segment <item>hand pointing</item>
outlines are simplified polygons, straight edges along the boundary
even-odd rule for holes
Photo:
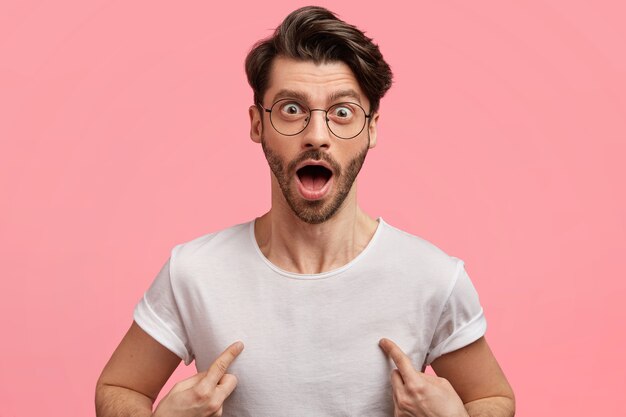
[[[223,403],[233,391],[237,384],[237,379],[234,375],[226,373],[227,369],[243,349],[243,342],[235,342],[228,347],[211,365],[207,371],[198,373],[174,385],[173,389],[162,399],[152,417],[218,417],[222,415]]]
[[[381,339],[379,344],[382,349],[393,361],[397,368],[392,371],[391,377],[394,405],[394,417],[469,417],[461,399],[446,379],[428,375],[418,371],[414,368],[410,358],[392,341],[388,339]]]

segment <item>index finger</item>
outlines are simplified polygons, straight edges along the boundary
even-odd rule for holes
[[[410,377],[415,375],[416,371],[410,359],[394,342],[389,339],[384,338],[380,340],[379,344],[386,354],[392,359],[399,371],[401,375],[404,382],[406,383]]]
[[[208,370],[205,378],[203,378],[203,383],[208,383],[211,387],[215,387],[226,372],[228,368],[238,355],[240,354],[244,347],[242,341],[237,341],[227,347],[211,365]]]

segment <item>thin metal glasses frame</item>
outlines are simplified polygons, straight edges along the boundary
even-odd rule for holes
[[[260,103],[259,104],[264,111],[270,114],[269,118],[273,128],[280,134],[284,136],[295,136],[303,132],[308,126],[311,119],[311,115],[313,111],[319,111],[324,112],[324,117],[327,127],[332,134],[338,138],[346,140],[352,139],[361,134],[371,117],[371,114],[367,114],[361,105],[351,102],[342,102],[334,104],[327,109],[311,109],[297,100],[286,98],[277,101],[273,103],[270,109],[266,108]],[[343,137],[336,134],[329,125],[328,111],[335,107],[342,105],[343,104],[355,105],[363,111],[365,118],[363,125],[359,131],[355,135],[348,137]],[[303,128],[298,132],[291,134],[286,134],[277,129],[272,119],[271,114],[275,106],[280,103],[285,101],[294,101],[299,104],[307,110],[308,110],[309,115]]]

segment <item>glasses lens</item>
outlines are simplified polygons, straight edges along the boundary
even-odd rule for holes
[[[275,102],[270,110],[270,121],[275,130],[280,133],[287,136],[293,136],[299,134],[306,128],[311,116],[311,110],[305,105],[292,99],[283,99]],[[367,117],[363,108],[355,103],[345,102],[335,104],[328,109],[326,113],[326,121],[329,129],[336,136],[343,139],[350,139],[359,135],[365,126]]]
[[[304,130],[308,122],[310,112],[308,108],[299,102],[289,99],[278,100],[272,107],[270,114],[270,120],[274,128],[280,133],[288,136],[295,135]]]
[[[363,108],[355,103],[346,102],[336,104],[329,108],[327,113],[328,125],[329,128],[333,134],[340,138],[347,139],[353,138],[360,134],[366,123],[366,114]]]

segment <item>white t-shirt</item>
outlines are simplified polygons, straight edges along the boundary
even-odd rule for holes
[[[205,370],[228,345],[237,340],[243,341],[245,348],[228,370],[238,378],[238,386],[224,404],[224,416],[392,416],[393,408],[390,373],[394,366],[377,345],[382,336],[394,341],[410,356],[417,371],[443,354],[464,347],[484,335],[486,323],[477,294],[460,260],[449,256],[427,241],[397,229],[380,220],[377,230],[366,248],[352,261],[340,268],[320,274],[297,274],[280,269],[263,256],[254,238],[254,222],[243,224],[178,245],[135,310],[134,319],[142,329],[189,364],[194,359],[199,372]]]

